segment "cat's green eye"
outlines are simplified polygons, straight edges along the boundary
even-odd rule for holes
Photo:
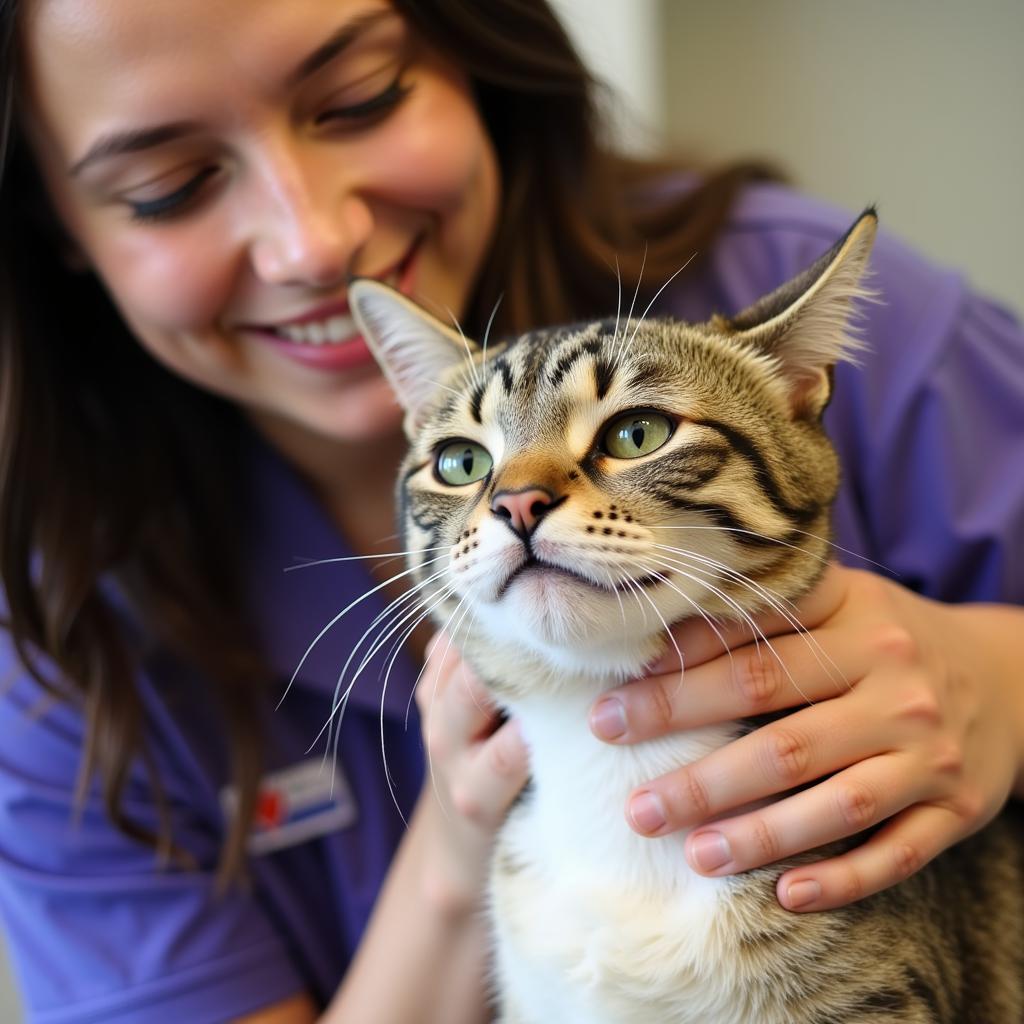
[[[602,447],[612,457],[620,459],[635,459],[651,453],[663,446],[672,435],[674,425],[667,416],[653,411],[638,411],[625,414],[615,419],[607,428],[602,439]]]
[[[459,440],[444,445],[438,452],[436,462],[436,474],[443,482],[453,486],[461,486],[479,481],[489,473],[493,463],[491,456],[481,445],[471,441]]]

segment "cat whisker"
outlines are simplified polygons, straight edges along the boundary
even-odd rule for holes
[[[454,587],[448,586],[438,595],[434,595],[437,599],[425,609],[405,631],[391,652],[391,656],[387,664],[382,686],[380,721],[380,734],[383,763],[392,801],[407,828],[408,823],[399,805],[393,784],[393,780],[387,763],[384,730],[384,706],[387,688],[395,658],[402,645],[415,630],[419,624],[430,616],[435,608],[454,593]],[[410,693],[410,701],[406,708],[405,725],[408,728],[408,718],[412,699],[427,664],[426,659],[420,669]],[[334,743],[334,757],[337,757],[338,734],[336,732]],[[422,610],[428,602],[423,602],[417,607]]]
[[[722,602],[732,609],[739,620],[745,622],[751,630],[755,646],[760,656],[760,644],[762,640],[775,652],[767,638],[747,611],[733,599],[710,583],[704,578],[700,578],[685,570],[681,562],[662,558],[656,560],[658,564],[702,586],[719,598]],[[716,630],[716,634],[723,644],[724,649],[729,653],[731,663],[734,667],[730,648],[721,633]],[[702,572],[705,577],[707,572],[692,566],[688,566],[695,572]],[[686,599],[693,603],[692,599],[680,592]]]
[[[336,764],[341,726],[348,700],[358,679],[368,662],[386,641],[386,636],[370,654],[366,656],[339,700],[339,693],[348,662],[339,677],[330,715],[306,753],[311,751],[325,731],[327,731],[327,743],[324,755],[325,762],[329,752]],[[417,625],[430,615],[435,608],[454,592],[454,586],[448,585],[438,594],[433,594],[429,597],[417,603],[414,609],[402,621],[423,611],[400,639],[399,646],[411,635]],[[386,690],[387,681],[394,659],[388,663],[384,681],[382,695]]]
[[[481,368],[482,377],[486,375],[483,372],[486,366],[487,352],[490,332],[496,315],[504,297],[504,293],[500,293],[495,303],[488,320],[483,334]]]
[[[460,336],[466,351],[466,361],[474,386],[479,386],[481,379],[475,358],[475,355],[456,315],[446,304],[444,308],[453,324]]]
[[[642,590],[636,582],[627,573],[623,573],[621,582],[625,585],[636,600],[641,613],[644,627],[646,627],[647,621],[647,613],[646,608],[642,602],[640,596]]]
[[[364,632],[353,647],[339,675],[332,701],[332,707],[326,722],[309,747],[311,751],[325,731],[328,731],[328,746],[330,746],[330,730],[335,719],[339,728],[349,696],[357,680],[368,663],[395,630],[391,629],[381,642],[379,634],[371,643],[372,650],[365,654],[352,679],[342,693],[342,688],[345,676],[360,647],[376,626],[391,615],[391,622],[382,628],[393,626],[395,619],[403,614],[396,609],[403,603],[415,597],[426,587],[444,575],[449,570],[445,568],[433,574],[399,597],[391,601]],[[413,610],[405,614],[403,621],[432,600],[437,594],[432,594],[423,599],[419,600]],[[454,588],[450,583],[447,588],[441,590]]]
[[[657,572],[653,567],[640,563],[640,567],[646,572],[653,575],[687,601],[704,620],[719,639],[732,664],[732,653],[721,632],[710,615],[692,598],[679,588],[667,577]],[[680,654],[681,674],[684,666],[683,656]]]
[[[380,726],[380,740],[382,761],[391,799],[406,828],[409,824],[400,806],[394,787],[393,778],[387,760],[385,736],[385,717],[384,710],[386,694],[391,672],[399,651],[401,647],[419,624],[430,613],[428,609],[406,632],[401,639],[394,647],[387,664],[382,686],[379,722]],[[410,702],[406,705],[405,727],[408,728],[408,719],[412,698],[415,690],[410,695]]]
[[[641,285],[649,249],[648,244],[645,242],[644,254],[640,272],[638,276],[635,290],[632,302],[626,320],[627,326],[632,316]],[[611,361],[614,364],[618,364],[623,350],[623,342],[625,338],[626,327],[623,328],[623,336],[616,348]]]
[[[435,558],[430,558],[421,565],[410,568],[397,572],[382,583],[378,584],[345,605],[313,639],[300,658],[280,700],[276,704],[276,708],[280,708],[296,680],[311,651],[356,605],[360,604],[394,582],[420,570],[425,565],[429,565],[440,560],[444,555],[439,555]]]
[[[604,575],[608,578],[610,588],[615,595],[617,600],[624,629],[627,627],[627,623],[624,608],[619,590],[619,586],[625,581],[625,574],[620,572],[618,580],[610,569],[598,566],[597,569],[603,569]]]
[[[327,744],[325,751],[325,760],[329,751],[336,750],[340,729],[349,698],[368,658],[373,656],[374,651],[364,658],[355,675],[348,685],[343,689],[344,680],[352,661],[367,638],[380,623],[390,617],[392,622],[401,614],[396,609],[404,602],[417,597],[421,587],[417,587],[401,597],[391,602],[377,617],[355,644],[339,674],[333,697],[330,713],[324,725],[311,744],[309,750],[313,749],[326,730]],[[413,612],[428,603],[432,598],[428,597],[417,601]],[[432,581],[426,580],[422,586],[428,585]]]
[[[436,592],[423,596],[422,590],[444,576],[446,568],[435,573],[407,592],[394,600],[380,613],[354,645],[339,675],[335,693],[335,702],[349,668],[359,649],[374,629],[383,622],[380,630],[368,646],[351,682],[345,692],[345,699],[368,663],[394,633],[401,629],[404,624],[438,596]],[[412,608],[401,611],[400,606],[410,600],[414,601]],[[442,587],[441,593],[452,589],[450,582],[446,587]]]
[[[728,565],[709,556],[689,550],[662,544],[653,544],[655,548],[679,555],[711,567],[735,582],[745,585],[759,596],[774,609],[784,615],[795,614],[798,606],[787,598]],[[800,624],[792,618],[794,625]],[[783,606],[788,606],[788,612]]]
[[[352,609],[385,587],[420,570],[424,566],[432,564],[446,557],[442,555],[426,561],[420,566],[409,568],[394,575],[365,592],[351,602],[331,619],[320,631],[300,658],[276,707],[279,709],[289,692],[307,658],[318,642]]]
[[[752,632],[756,649],[761,657],[760,645],[763,641],[789,679],[795,690],[809,706],[817,703],[804,692],[767,636],[761,629],[754,618],[734,599],[707,581],[691,574],[672,561],[658,559],[659,563],[675,571],[708,590],[734,611],[741,621],[745,622]],[[702,571],[690,565],[689,568],[697,572]]]
[[[448,550],[447,546],[417,548],[406,551],[350,556],[346,556],[312,560],[304,560],[297,564],[283,567],[283,571],[288,572],[327,564],[356,561],[384,559],[392,559],[398,557],[405,557],[421,553]]]
[[[452,589],[454,585],[450,580],[437,589],[425,594],[426,589],[441,580],[451,570],[446,566],[432,574],[402,595],[392,600],[370,625],[354,646],[342,670],[342,677],[347,670],[359,648],[375,628],[380,627],[379,631],[371,642],[356,671],[361,672],[367,662],[374,657],[383,645],[406,622],[417,613],[418,609],[424,607],[444,592]],[[402,610],[400,606],[410,601],[414,601],[412,607]]]
[[[456,614],[466,605],[468,611],[468,597],[463,597],[449,616],[442,629],[448,638],[445,650],[438,662],[438,672],[452,646],[454,636],[449,631],[449,627]],[[442,811],[446,818],[451,819],[438,785],[433,763],[428,751],[427,761],[429,774],[433,791]],[[430,696],[428,708],[428,717],[433,708],[437,687],[440,681],[439,674],[436,674]],[[426,666],[426,661],[417,678],[414,690],[420,685],[420,678]],[[462,618],[458,622],[461,626]]]
[[[435,380],[431,379],[430,378],[429,383],[440,389],[447,391],[461,399],[464,397],[464,392]]]
[[[637,319],[635,328],[627,344],[627,349],[635,338],[640,326],[657,300],[667,287],[674,281],[677,276],[684,271],[698,254],[694,253],[663,283],[649,303],[641,316]]]
[[[670,627],[661,613],[653,599],[643,589],[638,587],[639,593],[645,598],[664,628],[664,630],[679,659],[680,666],[679,679],[679,686],[682,685],[684,666],[684,657],[672,632]],[[665,578],[657,573],[652,571],[652,575],[662,580]]]
[[[488,709],[484,708],[476,698],[476,695],[471,691],[469,680],[466,674],[468,666],[466,661],[462,660],[460,675],[463,684],[469,691],[475,706],[484,714],[488,713]],[[473,629],[477,623],[478,618],[476,609],[471,607],[472,617],[466,631],[466,637],[465,642],[467,646],[470,641]]]
[[[845,677],[839,667],[814,636],[789,609],[796,610],[796,605],[745,575],[715,560],[685,550],[662,545],[654,546],[689,558],[704,562],[725,574],[729,578],[750,590],[758,596],[775,612],[794,628],[794,632],[802,636],[818,663],[832,681],[842,688],[851,689],[853,685]],[[688,566],[696,571],[701,571],[692,564]],[[790,605],[788,609],[783,605]]]
[[[661,529],[692,530],[712,530],[749,535],[769,542],[801,551],[806,550],[789,542],[749,529],[711,525],[669,525],[657,523],[652,528]],[[867,556],[837,544],[819,535],[792,527],[791,531],[818,541],[861,561],[872,565],[894,577],[898,577],[898,573],[883,564],[876,561]],[[805,551],[809,556],[826,563],[830,560],[821,556]]]
[[[622,281],[620,268],[616,252],[615,257],[615,267],[617,283],[617,295],[616,320],[612,341],[613,345],[618,339],[621,311],[622,289]]]

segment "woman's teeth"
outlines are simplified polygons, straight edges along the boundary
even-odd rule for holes
[[[339,315],[324,320],[276,328],[276,332],[293,343],[318,345],[339,343],[350,339],[358,333],[358,329],[353,318],[347,315]]]

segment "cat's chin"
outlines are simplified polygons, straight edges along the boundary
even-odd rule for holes
[[[659,652],[664,640],[663,624],[643,620],[636,604],[621,601],[614,593],[569,573],[546,571],[520,573],[498,601],[477,605],[477,620],[498,643],[510,643],[519,651],[528,650],[552,668],[593,677],[629,676],[636,673]]]

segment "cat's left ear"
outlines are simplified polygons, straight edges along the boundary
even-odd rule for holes
[[[877,226],[877,214],[872,206],[864,211],[839,242],[804,272],[731,319],[716,318],[713,323],[737,341],[753,346],[778,360],[781,374],[788,388],[794,415],[805,418],[819,418],[830,398],[833,365],[863,347],[849,332],[853,300],[873,296],[862,284]]]
[[[362,334],[405,410],[407,433],[415,431],[429,403],[444,387],[442,381],[447,372],[476,354],[477,346],[449,328],[397,291],[373,279],[356,279],[349,284],[348,297],[351,312]]]

